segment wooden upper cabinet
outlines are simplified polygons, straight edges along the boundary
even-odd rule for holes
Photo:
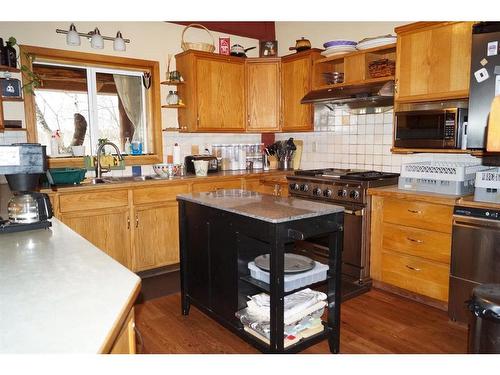
[[[246,60],[245,70],[246,82],[247,131],[254,132],[270,132],[279,131],[280,127],[280,59],[268,58],[250,58]]]
[[[320,57],[318,50],[311,50],[283,57],[281,68],[282,72],[281,76],[282,80],[282,117],[283,121],[282,126],[282,131],[308,131],[313,129],[313,108],[311,104],[300,104],[301,100],[312,88],[312,64],[314,60]]]
[[[413,24],[402,26],[395,29],[397,36],[396,91],[396,100],[401,102],[467,98],[469,93],[470,60],[472,33],[472,22],[418,22]]]
[[[233,132],[244,131],[246,122],[245,103],[245,59],[195,51],[189,51],[176,56],[176,69],[180,71],[185,81],[184,85],[179,85],[179,94],[187,107],[179,109],[179,123],[182,130],[204,132]]]

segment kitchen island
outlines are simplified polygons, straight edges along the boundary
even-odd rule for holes
[[[339,353],[340,319],[340,277],[342,242],[343,208],[335,205],[312,202],[295,198],[276,197],[243,190],[234,189],[178,195],[181,239],[181,285],[182,313],[188,316],[191,303],[264,353],[289,353],[296,352],[327,338],[332,353]],[[303,249],[296,244],[318,235],[329,235],[329,255],[326,281],[328,302],[327,322],[323,322],[323,330],[288,347],[284,347],[284,300],[286,296],[310,286],[306,285],[285,292],[284,277],[284,253],[302,253]],[[250,334],[234,314],[246,306],[247,296],[263,292],[270,294],[270,337],[268,343]],[[269,284],[255,279],[250,274],[247,264],[262,254],[270,254]]]
[[[135,351],[133,304],[140,289],[140,278],[131,272],[54,217],[51,228],[46,230],[36,230],[0,235],[0,353],[129,353]]]

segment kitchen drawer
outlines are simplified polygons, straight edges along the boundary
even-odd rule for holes
[[[443,232],[446,233],[451,233],[452,227],[452,216],[453,206],[448,206],[418,201],[400,200],[388,198],[384,200],[383,215],[383,221],[387,223],[400,224],[411,227]]]
[[[241,179],[234,179],[236,180],[215,181],[211,182],[197,183],[192,184],[192,192],[206,192],[218,190],[223,189],[241,189]]]
[[[189,186],[186,182],[185,184],[164,186],[156,187],[140,188],[133,190],[133,201],[134,205],[143,204],[162,202],[169,201],[175,201],[178,194],[189,193],[190,191]]]
[[[383,250],[382,255],[382,281],[389,284],[426,296],[446,302],[448,300],[449,278],[449,266],[447,265],[426,260],[422,258],[404,255]]]
[[[59,208],[60,212],[68,212],[89,210],[127,206],[128,204],[128,190],[106,190],[106,191],[71,194],[62,194],[59,199]]]
[[[383,235],[382,244],[383,248],[407,254],[445,263],[450,263],[451,245],[451,235],[446,233],[415,228],[387,223],[383,223]]]

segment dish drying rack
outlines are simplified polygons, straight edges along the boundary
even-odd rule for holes
[[[500,203],[500,168],[492,168],[487,170],[476,173],[475,178],[475,183],[474,200],[479,201],[487,202]]]
[[[398,183],[398,188],[404,190],[421,191],[452,195],[465,195],[474,192],[474,185],[476,177],[476,173],[490,168],[475,162],[461,162],[439,161],[422,161],[420,162],[406,163],[401,165],[401,172]]]

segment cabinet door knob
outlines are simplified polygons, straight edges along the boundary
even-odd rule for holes
[[[127,217],[127,229],[130,229],[130,217]]]
[[[423,213],[419,210],[408,209],[408,212],[416,214],[420,214]]]
[[[139,221],[138,214],[136,214],[135,223],[135,228],[138,228],[139,224]]]

